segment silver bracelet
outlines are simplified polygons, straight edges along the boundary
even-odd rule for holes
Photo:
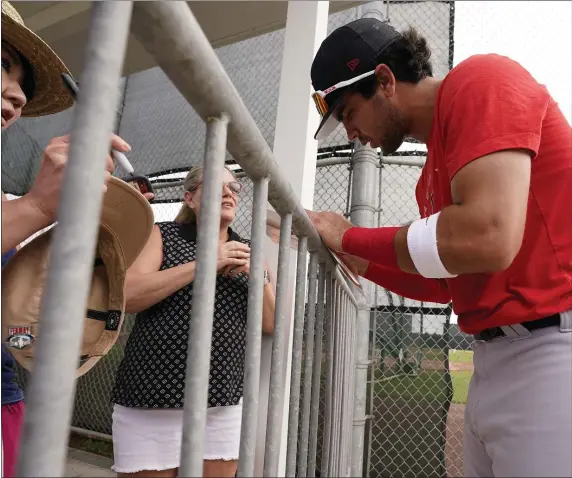
[[[270,283],[270,278],[269,274],[267,270],[264,270],[264,285],[266,285]]]

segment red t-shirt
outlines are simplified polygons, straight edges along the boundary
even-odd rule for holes
[[[460,169],[473,160],[488,154],[507,149],[525,149],[532,152],[531,182],[523,244],[511,266],[504,271],[493,274],[464,274],[447,281],[460,328],[466,333],[475,333],[486,328],[533,320],[572,308],[572,129],[546,88],[537,82],[520,64],[506,57],[491,54],[473,56],[458,65],[444,79],[438,93],[426,162],[416,189],[416,195],[421,217],[427,217],[452,204],[450,181]]]

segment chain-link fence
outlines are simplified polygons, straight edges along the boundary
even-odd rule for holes
[[[367,476],[463,476],[463,436],[464,410],[472,368],[471,336],[462,333],[458,327],[450,306],[409,300],[381,288],[376,288],[371,318],[369,358],[372,362],[368,383],[368,413],[371,417],[367,437],[369,454],[366,458]],[[419,217],[414,194],[421,167],[401,164],[382,164],[380,171],[380,193],[378,225],[408,224]],[[413,159],[395,156],[383,160],[397,163],[401,161],[422,163],[422,156]]]
[[[369,370],[364,476],[462,476],[463,411],[472,368],[469,338],[460,332],[449,307],[404,299],[378,287],[372,300],[369,357],[372,364]],[[201,162],[205,138],[203,122],[159,69],[155,68],[123,78],[116,131],[132,145],[133,151],[129,157],[137,172],[149,175],[157,187],[157,200],[153,206],[156,222],[173,220],[179,208],[182,195],[181,181],[189,166]],[[280,30],[220,48],[216,52],[268,143],[273,145],[284,32]],[[427,38],[431,48],[435,76],[442,79],[453,64],[453,2],[391,1],[365,5],[330,15],[328,32],[359,17],[375,6],[382,18],[401,31],[411,24]],[[51,138],[68,132],[72,114],[71,110],[48,118],[23,119],[2,136],[2,190],[19,196],[28,190],[38,169],[41,153]],[[397,154],[384,158],[379,167],[379,193],[376,199],[379,225],[398,225],[413,221],[419,216],[414,193],[426,149],[421,144],[407,143]],[[78,380],[72,426],[108,435],[112,432],[110,393],[134,318],[129,315],[116,347],[85,376]],[[352,172],[350,162],[352,148],[340,127],[329,139],[320,143],[313,209],[334,211],[350,216]],[[248,236],[250,231],[252,184],[248,178],[240,177],[245,191],[233,226],[240,235]],[[318,435],[318,453],[321,448],[324,403],[322,399]],[[28,375],[20,370],[20,380],[25,388]],[[235,167],[229,156],[228,165]]]

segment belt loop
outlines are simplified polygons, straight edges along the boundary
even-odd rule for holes
[[[560,331],[565,333],[572,332],[572,310],[570,310],[560,313],[561,321],[560,327]]]
[[[532,336],[531,332],[527,329],[521,324],[516,324],[509,326],[501,326],[501,328],[511,343],[520,340],[526,339]]]

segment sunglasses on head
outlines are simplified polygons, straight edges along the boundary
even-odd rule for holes
[[[225,186],[229,188],[232,193],[238,195],[241,191],[243,188],[243,184],[237,181],[232,181],[230,182],[223,182],[222,188],[223,186],[223,193],[224,191]],[[199,188],[203,183],[199,182],[196,187],[188,191],[190,191],[191,192]]]
[[[324,90],[315,91],[312,95],[312,98],[319,113],[322,118],[328,114],[329,107],[325,99],[327,95],[328,95],[340,89],[354,84],[374,74],[376,70],[373,70],[366,73],[357,76],[351,79],[342,81]]]

